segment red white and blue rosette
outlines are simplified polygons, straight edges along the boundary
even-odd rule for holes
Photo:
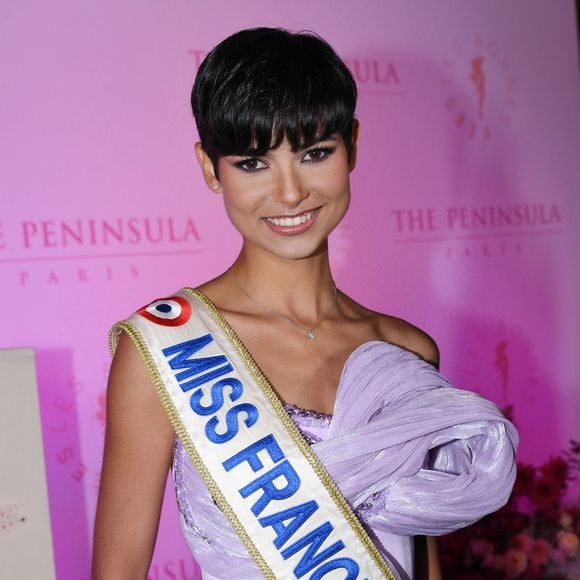
[[[185,324],[191,318],[191,305],[183,298],[179,296],[173,296],[165,298],[161,298],[138,310],[138,314],[155,323],[160,325],[173,327]]]

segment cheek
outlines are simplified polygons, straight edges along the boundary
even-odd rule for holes
[[[246,213],[239,203],[239,200],[234,197],[228,196],[224,196],[224,208],[229,219],[232,224],[239,230],[242,223],[243,223],[244,217]]]
[[[248,225],[248,221],[247,212],[234,203],[232,199],[224,196],[224,208],[229,221],[235,230],[243,236],[247,235]]]
[[[340,171],[336,171],[328,173],[319,180],[317,184],[320,192],[329,197],[338,198],[345,195],[349,196],[350,190],[349,176],[348,172]]]
[[[223,201],[226,212],[230,220],[234,225],[238,224],[242,224],[244,220],[251,220],[260,207],[259,198],[255,191],[251,191],[247,187],[243,188],[227,188],[227,184],[223,184]]]
[[[263,196],[264,184],[254,176],[249,179],[245,176],[233,171],[229,166],[222,177],[221,184],[225,207],[229,208],[233,211],[238,210],[246,212],[255,209],[259,204],[260,200]]]
[[[333,159],[331,163],[324,167],[324,170],[318,171],[312,174],[313,181],[310,184],[314,187],[322,194],[329,197],[340,197],[341,195],[348,194],[350,189],[350,173],[346,156],[344,153],[342,156]]]

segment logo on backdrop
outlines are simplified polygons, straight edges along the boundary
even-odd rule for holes
[[[444,101],[444,105],[454,125],[470,139],[489,140],[498,127],[510,125],[512,115],[516,108],[516,82],[511,62],[509,58],[495,41],[477,33],[467,42],[454,41],[448,54],[443,60],[444,73],[443,82],[447,89],[447,95]]]
[[[0,268],[11,270],[16,283],[23,287],[34,284],[52,285],[135,280],[140,277],[140,265],[146,258],[196,254],[202,252],[202,241],[194,219],[188,216],[164,217],[126,217],[63,219],[27,219],[0,222]]]
[[[473,206],[466,205],[462,206],[407,208],[396,208],[391,210],[391,227],[395,234],[397,243],[434,243],[441,244],[448,258],[461,257],[465,258],[522,254],[525,239],[540,236],[554,236],[563,232],[563,213],[558,204],[554,202],[531,202],[511,204],[492,204]]]
[[[369,59],[345,57],[344,60],[354,77],[358,88],[361,93],[374,94],[393,96],[397,96],[402,95],[400,77],[397,65],[392,61],[380,59]]]
[[[521,327],[502,320],[476,320],[469,321],[468,341],[462,341],[458,348],[463,349],[457,360],[462,360],[460,371],[465,377],[469,388],[491,399],[502,408],[514,404],[519,405],[545,402],[546,393],[539,388],[542,383],[540,365],[532,340]]]
[[[47,424],[47,435],[52,452],[49,456],[49,460],[62,468],[63,482],[83,484],[89,480],[92,485],[92,499],[96,499],[96,494],[98,490],[99,472],[98,468],[90,465],[84,460],[78,443],[79,439],[78,431],[77,412],[78,399],[85,393],[86,386],[84,382],[71,375],[66,381],[67,389],[53,395],[52,404],[45,408],[49,417]]]
[[[402,94],[402,90],[398,64],[393,61],[388,59],[374,58],[364,58],[345,56],[344,61],[353,75],[360,93],[365,94],[373,94],[389,96],[398,96]],[[195,49],[190,49],[187,53],[192,56],[196,72],[207,54],[208,50]]]

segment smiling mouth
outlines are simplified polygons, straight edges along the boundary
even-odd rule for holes
[[[266,217],[265,220],[269,223],[275,226],[280,227],[295,227],[310,221],[318,210],[312,210],[303,213],[299,215],[291,217],[287,216],[275,217]]]

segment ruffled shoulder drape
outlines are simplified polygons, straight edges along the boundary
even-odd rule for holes
[[[370,342],[360,347],[351,356],[344,368],[328,439],[315,444],[313,448],[349,502],[371,528],[401,535],[442,535],[469,524],[498,509],[507,502],[516,476],[515,451],[518,441],[516,430],[495,405],[474,393],[454,388],[434,367],[399,347],[383,342]]]

